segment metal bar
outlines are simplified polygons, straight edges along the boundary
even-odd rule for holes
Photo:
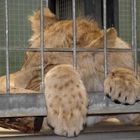
[[[44,52],[73,52],[73,48],[44,48]],[[95,52],[104,52],[104,49],[100,48],[76,48],[76,51],[79,52],[92,52],[90,53]],[[124,52],[128,53],[129,52],[133,52],[136,50],[129,48],[107,48],[107,52]],[[41,49],[39,48],[9,48],[9,51],[23,51],[36,52],[40,52]],[[0,51],[4,51],[7,49],[5,48],[0,48]],[[140,48],[137,48],[137,52],[140,52]]]
[[[77,40],[76,35],[76,11],[75,0],[72,0],[72,10],[73,14],[72,12],[73,18],[73,66],[75,70],[77,67],[77,54],[76,56],[77,52],[76,41]]]
[[[44,52],[64,52],[62,51],[67,52],[73,52],[73,48],[44,48]],[[42,50],[39,48],[9,48],[9,51],[26,51],[35,52],[39,52]],[[77,48],[76,51],[79,52],[92,52],[90,53],[95,52],[104,52],[104,49],[92,48]],[[132,52],[135,50],[124,48],[107,48],[107,52]],[[7,50],[5,48],[1,48],[0,50],[3,51]],[[140,50],[140,48],[138,48],[138,53]]]
[[[40,5],[40,10],[41,8],[40,12],[41,10],[40,19],[40,47],[41,59],[40,57],[41,65],[41,83],[40,87],[41,85],[40,90],[43,94],[44,92],[44,11],[43,4],[43,0],[39,1],[41,2]]]
[[[46,7],[48,7],[48,0],[46,0]]]
[[[8,0],[5,0],[5,22],[6,30],[5,28],[6,32],[6,90],[7,94],[10,93],[10,75],[9,60],[9,27],[8,12]]]
[[[104,36],[104,78],[106,78],[107,77],[108,69],[107,52],[107,1],[105,0],[103,0],[103,22]],[[110,106],[109,105],[109,103],[106,96],[104,96],[104,100],[106,101],[106,107]]]
[[[44,96],[45,95],[40,93],[28,94],[24,93],[26,94],[16,93],[18,94],[2,95],[1,93],[0,98],[0,117],[12,117],[29,116],[46,116],[46,104]],[[94,93],[89,93],[90,97],[89,99],[90,99],[89,103],[88,112],[89,115],[113,114],[118,113],[135,113],[140,112],[140,102],[139,102],[134,105],[127,105],[116,104],[109,99],[108,100],[109,104],[108,108],[106,105],[106,101],[104,99],[104,94],[101,92],[98,92]]]
[[[137,15],[136,17],[137,11],[136,4],[136,0],[132,0],[131,3],[131,7],[132,21],[132,48],[134,51],[133,50],[134,56],[134,69],[136,76],[138,72],[138,67],[137,63],[138,65],[137,54]]]
[[[106,0],[103,0],[103,22],[104,36],[104,75],[106,79],[106,77],[108,72],[107,61],[107,6],[106,2],[107,4]]]
[[[41,114],[39,115],[46,114],[46,110],[45,103],[44,94],[38,94],[34,93],[36,94],[18,94],[2,95],[1,93],[0,98],[0,117],[12,117],[16,116],[14,117],[23,116],[39,116],[37,115]]]
[[[113,131],[101,132],[102,131],[97,132],[95,129],[96,129],[100,129],[98,127],[94,127],[96,128],[94,129],[95,128],[93,128],[88,129],[87,127],[87,131],[85,128],[85,131],[81,133],[78,137],[75,137],[69,138],[71,140],[139,140],[140,136],[139,130],[134,131],[133,129],[128,131],[127,130],[127,128],[126,129],[126,130],[120,131],[115,131],[111,132]],[[8,139],[13,140],[47,140],[45,139],[54,140],[68,140],[69,139],[67,137],[64,137],[53,134],[55,133],[49,132],[52,134],[7,134],[7,136],[1,136],[0,138],[4,140],[10,140]],[[112,126],[113,129],[116,126]],[[124,126],[126,127],[128,127],[129,126]]]

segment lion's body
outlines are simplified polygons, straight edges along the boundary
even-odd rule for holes
[[[104,72],[104,55],[103,53],[95,52],[77,52],[77,70],[78,70],[85,85],[88,91],[93,91],[97,90],[99,91],[103,90]],[[51,26],[47,26],[44,30],[44,42],[45,48],[72,48],[73,41],[72,20],[67,20],[61,21],[53,20],[55,21]],[[81,18],[76,21],[77,25],[77,48],[103,48],[103,30],[100,29],[95,21]],[[45,70],[46,74],[49,68],[47,67],[51,67],[61,64],[68,64],[72,65],[73,61],[73,53],[71,52],[45,52],[44,54],[45,60],[44,64],[46,69]],[[129,52],[122,53],[111,52],[113,53],[109,53],[108,58],[109,71],[114,68],[117,67],[124,67],[128,68],[133,69],[133,63],[132,54],[128,53]],[[22,68],[23,69],[38,67],[40,64],[40,53],[34,52],[27,52],[25,63]],[[110,49],[111,48],[129,48],[129,45],[117,37],[116,33],[110,33],[109,37],[111,41],[108,41]],[[33,35],[30,40],[31,45],[29,46],[32,48],[39,48],[40,46],[40,30],[36,31],[33,30]],[[35,22],[39,22],[39,18],[38,20],[33,19],[35,20],[32,20],[32,27]],[[49,17],[46,17],[46,20],[49,24]],[[117,60],[117,62],[113,62]],[[34,17],[35,19],[35,14]]]
[[[91,91],[103,91],[114,100],[116,100],[122,103],[127,103],[132,104],[139,99],[140,83],[135,77],[133,70],[133,60],[132,53],[126,52],[107,52],[108,68],[108,72],[109,74],[105,80],[104,73],[104,52],[98,52],[92,51],[90,52],[77,52],[77,70],[72,69],[73,61],[73,52],[44,52],[44,70],[46,75],[45,78],[45,90],[48,112],[48,123],[55,128],[55,133],[60,135],[64,135],[73,136],[74,134],[78,135],[83,128],[83,124],[85,123],[85,119],[87,112],[87,93]],[[57,20],[55,16],[47,9],[45,9],[44,18],[44,48],[73,48],[73,35],[72,20],[67,20],[61,21]],[[40,52],[33,52],[27,51],[25,61],[23,65],[21,70],[11,75],[13,77],[11,81],[11,87],[15,86],[29,90],[39,91],[41,81],[40,74],[40,56],[41,58]],[[76,20],[77,29],[77,33],[76,42],[77,48],[98,48],[103,49],[104,35],[102,29],[98,27],[96,21],[85,19],[80,18]],[[40,12],[35,12],[29,19],[31,22],[33,34],[30,40],[30,48],[40,48]],[[107,29],[107,40],[108,48],[130,48],[129,45],[119,38],[114,28]],[[0,90],[5,91],[5,88]],[[0,79],[3,80],[4,76]],[[25,79],[25,74],[27,75]]]

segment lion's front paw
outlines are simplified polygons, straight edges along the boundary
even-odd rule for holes
[[[82,111],[78,108],[76,108],[70,111],[66,111],[64,108],[60,108],[61,110],[56,111],[58,110],[51,108],[53,109],[50,109],[49,110],[48,114],[49,114],[48,118],[48,122],[54,129],[55,134],[60,135],[66,136],[68,137],[77,136],[83,128],[85,121],[86,116],[84,115],[83,115]],[[50,113],[50,110],[52,111]]]
[[[86,120],[87,108],[88,102],[86,90],[80,78],[79,74],[75,71],[74,71],[73,67],[66,65],[59,65],[61,66],[57,66],[49,71],[46,75],[45,80],[45,86],[46,84],[45,91],[45,95],[46,99],[48,123],[53,127],[56,134],[70,137],[73,136],[77,136],[83,128],[83,126]]]
[[[74,93],[68,95],[67,93],[63,95],[60,96],[58,95],[47,96],[47,106],[48,122],[54,129],[55,134],[69,137],[73,136],[77,136],[83,128],[84,125],[86,120],[87,108],[87,104],[85,99],[81,99],[84,97],[82,97],[83,95],[79,92],[77,95],[73,94]]]
[[[140,83],[135,76],[135,74],[131,70],[123,68],[119,68],[115,70],[114,70],[109,74],[105,80],[104,85],[104,93],[115,102],[118,103],[122,103],[126,105],[130,104],[134,104],[136,101],[140,99]]]

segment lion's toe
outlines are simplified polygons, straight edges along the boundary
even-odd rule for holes
[[[104,91],[107,97],[112,98],[110,99],[116,103],[120,104],[121,103],[126,105],[133,104],[138,100],[139,100],[140,92],[140,83],[137,79],[134,74],[131,70],[124,69],[122,68],[123,69],[118,69],[111,72],[106,79],[104,83]]]

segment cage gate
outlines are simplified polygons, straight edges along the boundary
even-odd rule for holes
[[[5,53],[5,68],[3,68],[6,72],[0,72],[2,76],[2,74],[6,73],[6,95],[1,92],[0,99],[0,118],[11,117],[38,116],[43,116],[47,115],[46,112],[44,96],[44,78],[45,74],[44,67],[45,67],[44,62],[44,52],[72,52],[73,55],[72,60],[74,69],[78,68],[77,67],[77,52],[102,52],[104,56],[104,76],[106,79],[108,72],[108,53],[113,52],[132,52],[134,61],[134,71],[137,76],[138,70],[138,54],[140,50],[137,46],[138,46],[137,41],[137,0],[131,0],[131,32],[132,41],[131,42],[132,48],[123,49],[121,48],[108,48],[107,39],[107,28],[108,24],[107,19],[108,17],[107,12],[108,6],[107,2],[108,0],[104,0],[100,1],[102,3],[102,19],[97,19],[101,22],[102,21],[104,36],[104,48],[98,48],[100,49],[92,48],[78,48],[76,43],[77,37],[76,16],[77,18],[78,14],[76,11],[79,7],[82,7],[82,11],[79,15],[84,16],[84,5],[82,0],[67,0],[69,1],[64,0],[60,0],[55,2],[56,6],[56,12],[57,16],[61,19],[65,19],[67,17],[72,18],[73,22],[72,24],[73,28],[73,42],[71,48],[45,48],[44,45],[44,7],[47,6],[51,8],[53,2],[45,0],[35,1],[37,2],[28,8],[32,8],[28,12],[24,9],[17,9],[20,11],[24,12],[20,14],[25,14],[26,16],[39,5],[40,9],[40,26],[41,24],[40,33],[40,48],[29,48],[25,46],[19,47],[20,43],[25,45],[29,45],[24,42],[28,40],[24,36],[30,36],[30,33],[26,31],[29,30],[24,24],[21,32],[25,34],[20,37],[20,30],[18,35],[13,34],[14,29],[12,30],[9,28],[15,27],[16,31],[16,27],[15,23],[21,24],[20,21],[21,19],[12,20],[10,17],[15,3],[15,9],[16,7],[16,0],[6,0],[0,2],[1,5],[0,10],[3,11],[0,28],[3,27],[3,28],[0,32],[5,34],[1,35],[0,45],[1,43],[0,51],[1,54]],[[24,51],[35,52],[40,52],[40,67],[41,71],[40,75],[41,79],[40,92],[36,93],[27,94],[25,89],[24,93],[16,94],[10,94],[13,92],[17,92],[23,89],[10,89],[10,80],[11,54],[17,54],[12,52],[16,51],[23,55]],[[126,113],[136,113],[140,112],[140,105],[138,101],[135,105],[125,106],[127,105],[120,105],[116,104],[109,99],[105,97],[103,93],[99,92],[95,92],[89,94],[90,103],[88,111],[89,115],[119,114]],[[135,135],[131,135],[126,132],[120,132],[120,138],[132,138],[140,137],[138,132],[139,128],[134,128],[134,126],[132,130],[138,130],[133,132]],[[115,138],[118,133],[113,133],[111,134],[102,134],[102,138],[105,137],[109,139]],[[86,138],[91,139],[96,138],[100,138],[100,134],[96,134],[88,133]],[[17,6],[27,6],[26,1],[28,4],[27,0],[21,0],[22,2],[17,3]],[[64,11],[60,9],[65,7],[62,6],[71,5],[71,8],[67,7],[68,10],[65,18]],[[82,135],[76,138],[80,139],[85,137],[85,135]],[[17,44],[15,39],[19,37],[20,39]],[[22,63],[23,60],[19,60],[18,63]],[[41,136],[41,139],[44,139],[46,137]],[[16,15],[16,10],[13,13],[13,17],[15,13]],[[31,0],[31,4],[35,2]],[[96,0],[92,1],[99,3]],[[24,40],[21,40],[23,36]],[[91,130],[86,132],[92,132]],[[34,137],[26,139],[32,139]],[[26,90],[30,93],[31,91]],[[81,6],[79,6],[81,1]],[[38,139],[38,137],[35,138]]]

